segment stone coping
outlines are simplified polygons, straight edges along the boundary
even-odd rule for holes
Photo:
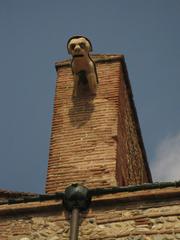
[[[124,55],[120,54],[91,54],[90,56],[96,64],[97,63],[104,62],[108,62],[117,61],[124,58]],[[56,70],[60,67],[69,67],[71,65],[71,61],[73,60],[69,59],[65,59],[67,60],[59,61],[55,62],[55,66]]]

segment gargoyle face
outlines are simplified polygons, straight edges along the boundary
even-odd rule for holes
[[[88,55],[89,52],[92,51],[92,48],[90,43],[86,38],[82,37],[77,37],[70,39],[70,41],[68,43],[68,53],[72,55],[73,57],[84,56]]]

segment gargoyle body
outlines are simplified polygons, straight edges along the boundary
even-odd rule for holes
[[[80,82],[84,83],[88,82],[89,89],[92,94],[95,94],[96,92],[98,81],[95,63],[94,63],[89,54],[92,50],[92,46],[89,40],[86,38],[82,36],[77,36],[70,38],[67,45],[68,51],[68,53],[72,55],[72,60],[71,64],[72,68],[72,72],[74,77],[74,85],[73,96],[76,97],[78,93],[78,87]]]

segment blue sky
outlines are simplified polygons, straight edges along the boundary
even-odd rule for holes
[[[49,141],[50,137],[56,74],[53,62],[69,58],[65,45],[69,37],[78,34],[84,35],[91,39],[95,53],[111,53],[124,54],[126,60],[143,137],[149,163],[155,180],[175,180],[180,178],[179,170],[180,166],[179,160],[180,152],[180,93],[180,33],[179,29],[180,17],[180,0],[152,0],[148,1],[142,0],[109,0],[87,1],[79,0],[75,1],[43,0],[1,0],[0,7],[0,107],[1,111],[0,126],[0,188],[22,191],[43,192],[47,170]]]

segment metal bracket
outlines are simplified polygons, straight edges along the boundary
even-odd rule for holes
[[[91,196],[90,196],[88,188],[85,187],[79,184],[73,184],[71,185],[65,189],[65,193],[63,203],[66,210],[71,212],[74,208],[81,210],[79,211],[83,211],[87,210],[90,204],[91,200]]]

